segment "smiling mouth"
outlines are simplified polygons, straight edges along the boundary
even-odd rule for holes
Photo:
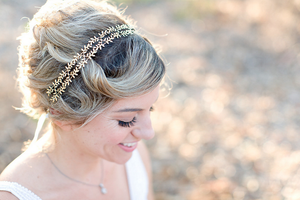
[[[119,143],[118,146],[126,152],[131,152],[135,150],[138,144],[139,143],[136,142],[132,143]]]
[[[136,145],[138,143],[136,142],[132,143],[119,143],[122,145],[127,147],[131,147]]]

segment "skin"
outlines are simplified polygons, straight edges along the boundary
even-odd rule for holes
[[[63,121],[53,121],[59,128],[59,133],[61,137],[54,150],[47,154],[57,167],[68,176],[86,183],[95,185],[99,184],[99,179],[102,175],[102,161],[104,168],[104,178],[103,182],[108,191],[114,191],[118,188],[118,192],[109,192],[105,195],[102,195],[97,187],[93,187],[78,183],[68,179],[61,175],[53,166],[45,154],[35,150],[26,151],[10,164],[3,172],[0,177],[0,181],[8,181],[17,182],[32,191],[44,200],[57,199],[63,197],[66,199],[104,199],[116,200],[119,199],[129,200],[129,192],[125,168],[125,164],[130,158],[133,152],[126,152],[118,145],[121,143],[129,143],[138,142],[137,151],[138,149],[147,171],[149,180],[149,192],[148,199],[153,200],[151,167],[149,155],[146,147],[141,140],[143,139],[147,140],[154,137],[154,132],[152,128],[150,117],[150,111],[152,106],[158,98],[159,94],[159,87],[156,87],[154,90],[144,95],[132,98],[122,99],[117,102],[103,113],[94,118],[93,120],[83,127],[79,127]],[[0,199],[15,200],[17,198],[8,192],[0,191]],[[130,122],[134,117],[136,122],[129,127],[120,126],[119,121]]]

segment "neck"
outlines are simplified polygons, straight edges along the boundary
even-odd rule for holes
[[[71,178],[87,183],[97,185],[101,183],[101,179],[105,181],[105,177],[104,175],[109,173],[112,168],[113,163],[107,161],[98,156],[89,154],[78,149],[76,145],[72,142],[66,137],[64,137],[64,134],[61,134],[61,137],[59,141],[55,146],[55,148],[50,152],[48,154],[53,163],[62,173]],[[72,134],[71,132],[66,134]]]

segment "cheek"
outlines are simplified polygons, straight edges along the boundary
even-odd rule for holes
[[[110,142],[114,144],[119,144],[119,143],[124,141],[124,140],[128,135],[129,133],[130,135],[130,131],[123,128],[123,130],[119,128],[114,131],[111,131],[108,137],[109,141]]]
[[[118,144],[123,141],[128,136],[126,135],[130,134],[130,129],[128,128],[120,127],[117,123],[113,123],[109,126],[107,126],[103,129],[99,129],[99,134],[100,134],[99,138],[101,138],[101,141],[98,142],[102,142],[106,144],[114,144],[112,145]]]

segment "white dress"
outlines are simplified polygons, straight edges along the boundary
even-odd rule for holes
[[[147,200],[148,190],[148,178],[146,170],[142,160],[138,151],[134,150],[132,156],[129,161],[125,164],[126,168],[128,182],[130,195],[130,200]],[[10,192],[14,195],[20,200],[42,200],[41,198],[28,189],[19,184],[15,182],[0,181],[0,191],[6,191]]]

